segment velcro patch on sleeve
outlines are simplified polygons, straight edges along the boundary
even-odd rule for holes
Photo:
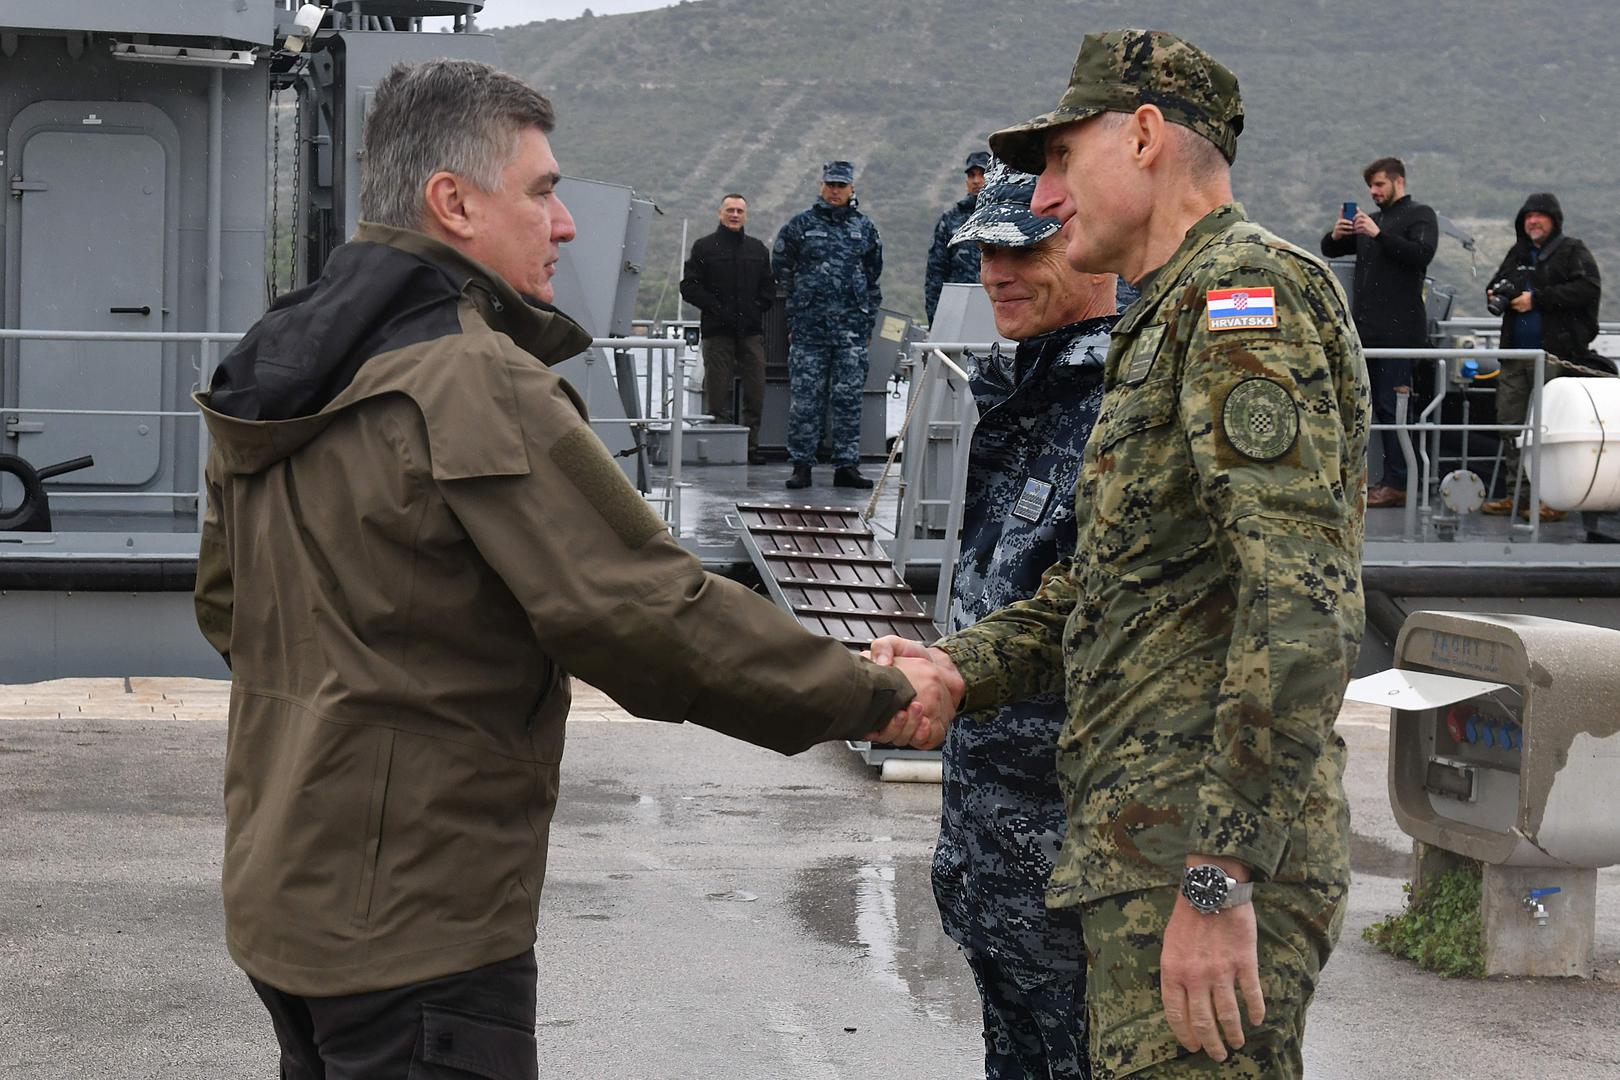
[[[620,469],[594,434],[587,427],[579,427],[566,434],[553,445],[549,455],[561,471],[581,492],[624,544],[633,549],[638,548],[659,533],[668,530],[665,522],[629,483]]]
[[[1209,332],[1249,328],[1275,328],[1278,324],[1273,287],[1248,287],[1242,288],[1208,290],[1206,296],[1206,307]]]
[[[1297,405],[1288,389],[1272,379],[1253,377],[1242,381],[1228,394],[1221,412],[1221,430],[1225,439],[1239,454],[1253,461],[1268,462],[1281,458],[1293,447],[1298,437],[1300,424]]]

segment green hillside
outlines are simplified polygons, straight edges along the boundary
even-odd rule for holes
[[[1610,3],[1586,0],[1530,11],[1514,0],[1434,0],[1418,5],[1382,0],[1026,0],[1016,4],[939,0],[701,0],[640,14],[544,21],[497,31],[507,66],[553,97],[560,114],[554,145],[566,172],[630,184],[659,205],[642,293],[643,314],[650,314],[668,274],[677,273],[682,219],[690,219],[692,238],[713,228],[718,195],[735,188],[752,198],[750,231],[769,242],[785,219],[814,200],[819,162],[843,156],[857,163],[856,192],[884,235],[886,303],[921,315],[924,262],[933,222],[961,189],[960,161],[993,129],[1049,108],[1060,94],[1083,32],[1126,25],[1164,26],[1200,43],[1239,74],[1247,120],[1234,175],[1239,197],[1257,219],[1313,251],[1343,199],[1368,202],[1359,169],[1371,158],[1392,153],[1407,161],[1411,193],[1475,234],[1479,241],[1477,277],[1459,244],[1443,239],[1434,274],[1459,288],[1459,310],[1481,315],[1484,282],[1511,240],[1511,218],[1528,191],[1553,190],[1564,204],[1569,232],[1587,241],[1613,282],[1620,281],[1620,175],[1615,122],[1620,113],[1619,40]],[[1605,297],[1605,317],[1620,318],[1619,285]],[[662,314],[674,311],[670,288]]]

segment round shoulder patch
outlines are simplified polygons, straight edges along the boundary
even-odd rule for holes
[[[1251,377],[1239,383],[1227,396],[1222,412],[1222,431],[1227,440],[1240,454],[1253,460],[1265,462],[1279,459],[1294,446],[1299,430],[1298,409],[1288,390],[1278,382],[1260,377]]]

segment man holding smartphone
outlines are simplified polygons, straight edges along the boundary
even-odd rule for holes
[[[1348,201],[1320,246],[1324,257],[1356,256],[1351,302],[1353,318],[1364,348],[1421,348],[1427,344],[1428,325],[1423,293],[1426,270],[1435,253],[1439,234],[1435,211],[1407,196],[1405,166],[1399,158],[1383,157],[1366,166],[1362,175],[1377,209],[1372,215]],[[1412,360],[1369,360],[1368,366],[1376,424],[1394,423],[1397,391],[1412,389]],[[1382,482],[1368,488],[1368,507],[1403,507],[1406,501],[1407,467],[1396,431],[1381,431],[1383,456]]]

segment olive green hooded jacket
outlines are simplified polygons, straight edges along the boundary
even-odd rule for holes
[[[324,996],[382,989],[459,972],[516,955],[533,945],[573,674],[643,718],[696,723],[787,753],[878,728],[913,695],[903,676],[809,633],[759,595],[703,572],[634,489],[588,426],[581,399],[549,366],[587,348],[589,336],[555,309],[529,304],[489,270],[421,234],[363,224],[354,242],[337,249],[321,281],[278,302],[225,361],[199,402],[213,440],[196,594],[199,625],[233,670],[224,792],[227,822],[223,885],[229,952],[246,972],[290,993]]]

